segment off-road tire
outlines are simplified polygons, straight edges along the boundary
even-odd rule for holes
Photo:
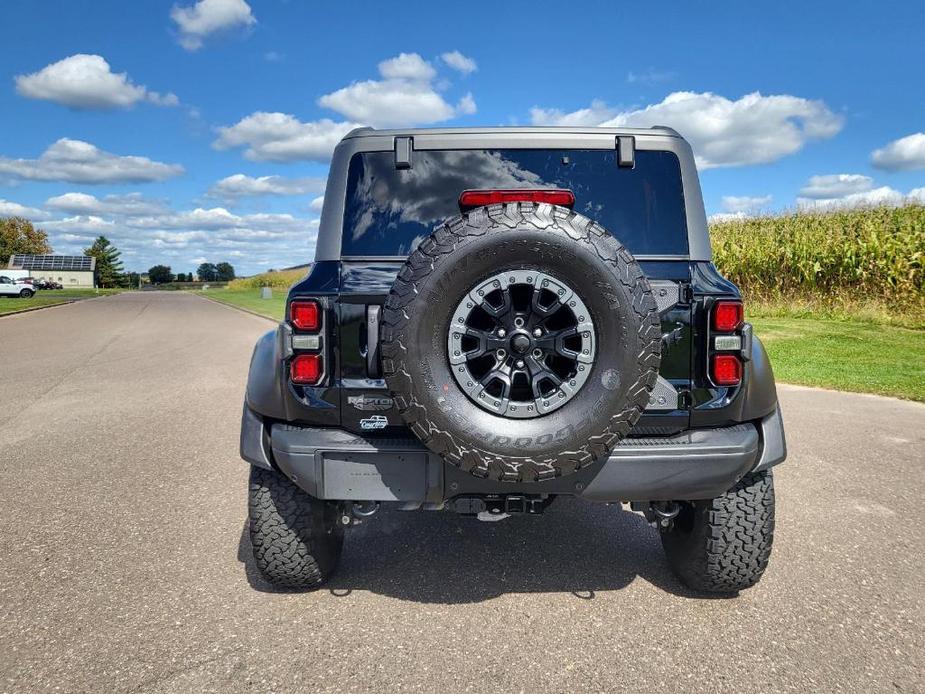
[[[276,471],[252,467],[249,485],[249,529],[255,563],[261,574],[273,585],[288,589],[315,589],[328,579],[336,567],[341,553],[343,538],[343,528],[338,522],[339,516],[335,505],[310,496]]]
[[[714,499],[683,504],[682,509],[670,530],[661,532],[661,539],[671,568],[686,585],[695,590],[718,593],[734,593],[755,585],[760,579],[768,564],[773,541],[775,504],[772,472],[768,470],[747,475],[725,494]]]
[[[34,293],[34,292],[28,289],[22,289],[19,294],[20,298],[27,299],[32,297]]]
[[[404,421],[423,443],[449,463],[476,476],[504,482],[533,482],[568,475],[606,456],[617,442],[627,435],[644,410],[657,377],[661,353],[661,329],[656,304],[647,279],[632,255],[607,229],[570,209],[546,204],[510,203],[478,208],[452,218],[440,226],[411,253],[394,282],[384,306],[381,336],[382,371]],[[532,419],[508,419],[478,407],[457,384],[450,367],[446,344],[450,320],[459,301],[476,283],[503,270],[530,269],[556,275],[580,295],[592,314],[599,348],[589,377],[579,391],[559,409]]]

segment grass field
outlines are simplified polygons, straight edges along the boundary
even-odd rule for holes
[[[273,295],[271,299],[261,299],[261,289],[255,288],[236,289],[230,288],[202,290],[196,293],[208,298],[242,308],[274,319],[281,320],[284,313],[287,294],[286,290],[272,289]]]
[[[893,396],[925,402],[925,331],[867,322],[822,320],[799,318],[750,318],[756,333],[763,341],[770,356],[776,379],[782,382]]]
[[[66,289],[62,290],[39,290],[32,298],[24,299],[17,297],[0,297],[0,315],[6,315],[34,308],[52,306],[71,302],[77,300],[85,299],[109,294],[118,293],[125,290],[119,289]]]

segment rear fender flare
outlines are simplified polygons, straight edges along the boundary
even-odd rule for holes
[[[751,355],[745,366],[747,371],[745,390],[742,394],[743,404],[740,421],[749,421],[761,419],[775,410],[778,401],[777,397],[775,380],[771,364],[766,351],[760,339],[756,335],[751,335]]]
[[[276,330],[269,331],[260,337],[255,346],[250,363],[246,391],[246,403],[251,410],[265,417],[283,420],[287,419],[282,363],[289,356],[285,352],[290,344],[288,339],[290,330],[286,324],[280,324]]]

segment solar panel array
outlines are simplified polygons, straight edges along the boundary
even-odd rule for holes
[[[8,266],[30,270],[53,270],[76,271],[93,271],[95,258],[88,256],[35,255],[15,254],[11,258]]]

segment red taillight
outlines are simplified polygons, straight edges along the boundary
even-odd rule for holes
[[[299,354],[293,358],[290,364],[290,377],[293,383],[304,385],[315,385],[320,381],[323,370],[323,364],[321,354]]]
[[[521,202],[548,203],[572,208],[575,202],[575,197],[571,190],[559,189],[534,190],[528,189],[511,189],[507,190],[466,190],[459,197],[459,207],[463,210],[500,203]]]
[[[739,357],[731,354],[718,354],[713,356],[712,369],[712,379],[715,384],[721,386],[729,386],[738,385],[742,379],[742,363]]]
[[[732,332],[738,329],[742,325],[744,318],[742,302],[737,301],[717,301],[714,305],[712,310],[713,324],[713,329],[720,332]]]
[[[299,330],[308,331],[318,331],[321,325],[321,311],[317,302],[312,300],[296,300],[291,302],[289,314],[291,323]]]

